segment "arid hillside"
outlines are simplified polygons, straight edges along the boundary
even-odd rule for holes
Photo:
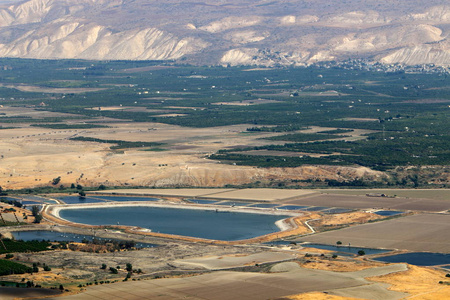
[[[450,50],[448,36],[450,21],[450,6],[447,1],[431,0],[425,3],[417,1],[308,1],[281,0],[277,1],[250,1],[242,0],[190,2],[181,0],[158,1],[98,0],[39,0],[17,1],[0,1],[0,56],[45,59],[67,58],[105,60],[177,60],[190,63],[236,65],[303,65],[321,61],[361,58],[387,63],[448,65],[450,61]]]

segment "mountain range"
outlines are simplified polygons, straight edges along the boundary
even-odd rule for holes
[[[322,61],[337,61],[349,59],[366,59],[387,64],[415,65],[420,64],[450,65],[450,5],[448,1],[430,0],[425,3],[414,0],[389,1],[385,0],[330,0],[281,0],[277,1],[263,0],[170,0],[161,1],[147,0],[36,0],[16,1],[0,0],[0,57],[12,57],[42,59],[142,60],[172,60],[189,63],[209,65],[305,65]]]

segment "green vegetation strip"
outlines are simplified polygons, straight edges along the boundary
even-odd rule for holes
[[[51,243],[44,241],[27,241],[6,239],[2,239],[0,243],[0,254],[20,252],[38,252],[43,251],[50,250]]]
[[[5,275],[16,274],[32,273],[32,268],[22,264],[15,262],[1,259],[0,262],[0,274],[1,276]]]
[[[269,140],[282,141],[303,142],[332,139],[347,137],[349,136],[330,134],[308,133],[296,133],[294,134],[288,134],[284,135],[265,138],[263,139]]]
[[[76,138],[71,138],[71,140],[80,141],[84,141],[102,143],[116,144],[116,146],[112,146],[111,149],[119,149],[130,148],[149,147],[153,147],[163,145],[162,143],[150,142],[145,142],[137,141],[137,142],[118,140],[106,140],[88,137],[74,137]]]

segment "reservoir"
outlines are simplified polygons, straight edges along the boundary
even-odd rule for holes
[[[412,253],[407,253],[381,257],[374,259],[374,260],[392,263],[397,263],[404,262],[415,265],[420,266],[426,266],[443,265],[450,264],[450,254],[418,252]]]
[[[142,206],[124,206],[120,207],[107,207],[67,209],[61,209],[59,213],[60,217],[73,222],[94,225],[122,225],[135,226],[150,229],[154,232],[157,232],[202,238],[228,241],[246,239],[279,231],[279,229],[275,224],[276,221],[289,217],[285,215],[271,215],[265,214],[243,213],[209,210],[182,209]]]

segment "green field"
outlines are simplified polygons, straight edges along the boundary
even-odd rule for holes
[[[400,166],[404,168],[431,165],[444,167],[450,165],[450,110],[449,77],[443,72],[424,74],[401,71],[383,72],[320,66],[259,69],[245,72],[251,67],[202,67],[174,64],[170,62],[135,61],[96,61],[0,59],[0,66],[9,66],[0,70],[0,105],[35,107],[39,110],[71,114],[66,116],[33,118],[25,116],[0,116],[0,125],[7,128],[17,123],[56,129],[74,129],[101,128],[107,125],[95,123],[102,117],[139,122],[157,122],[195,128],[227,125],[248,124],[247,134],[266,132],[287,134],[268,138],[274,141],[273,145],[238,149],[240,154],[230,153],[237,150],[224,149],[209,157],[226,163],[262,167],[293,167],[310,164],[363,166],[387,172]],[[308,153],[299,157],[264,156],[246,155],[245,151],[262,149]],[[152,147],[160,144],[91,139],[92,142],[107,142],[115,144],[114,149],[130,147]],[[342,139],[356,129],[372,130],[363,139],[348,141]],[[313,126],[325,128],[317,133],[304,133],[300,131]],[[24,86],[46,88],[47,92],[25,91]],[[72,93],[62,93],[59,88],[79,89]],[[410,177],[404,185],[420,184]],[[318,158],[312,154],[330,154]],[[82,90],[88,88],[102,89],[95,91]],[[391,184],[402,185],[401,179]],[[230,102],[234,105],[214,105]]]

